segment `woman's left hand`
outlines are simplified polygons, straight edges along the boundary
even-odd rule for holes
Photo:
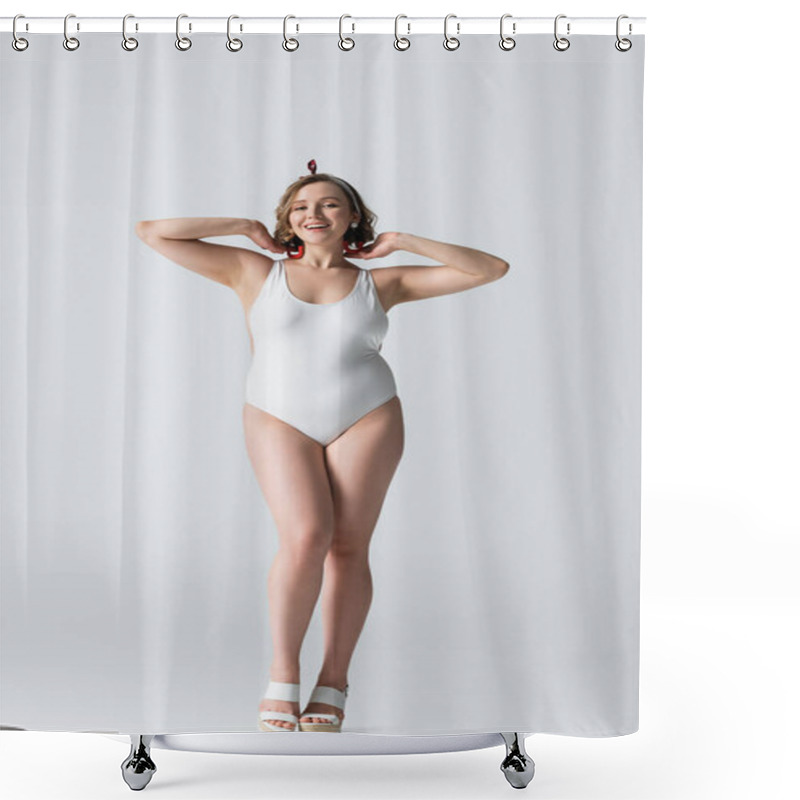
[[[370,244],[355,252],[349,254],[356,258],[371,259],[386,256],[399,249],[397,244],[398,232],[383,232]]]

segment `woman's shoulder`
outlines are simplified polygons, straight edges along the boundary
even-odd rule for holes
[[[382,287],[392,282],[402,270],[402,267],[373,267],[365,269],[370,272],[375,282],[376,286]]]
[[[243,258],[241,264],[242,266],[239,279],[235,289],[245,307],[249,307],[262,288],[271,271],[282,257],[276,253],[274,258],[253,251],[249,251]]]
[[[403,267],[377,267],[364,270],[369,272],[374,284],[380,302],[386,312],[395,304],[396,289]]]

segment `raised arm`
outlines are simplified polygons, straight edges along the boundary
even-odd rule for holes
[[[246,248],[203,242],[200,238],[228,235],[242,235],[250,237],[259,245],[276,252],[284,251],[271,237],[263,224],[256,220],[218,217],[191,217],[138,221],[135,230],[140,239],[170,260],[205,277],[234,289],[240,284],[247,259],[259,258],[263,260],[266,256]]]
[[[499,279],[509,271],[509,264],[504,260],[486,252],[465,246],[445,243],[407,233],[387,232],[379,234],[377,240],[352,256],[367,259],[387,255],[392,252],[403,250],[446,263],[442,266],[402,266],[373,269],[373,276],[384,288],[383,293],[388,299],[387,306],[464,291]]]

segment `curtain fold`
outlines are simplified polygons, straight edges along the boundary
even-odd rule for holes
[[[504,277],[473,289],[395,305],[381,354],[393,371],[403,409],[406,445],[370,543],[373,600],[350,664],[346,732],[446,736],[499,730],[616,737],[638,729],[641,369],[642,116],[644,36],[619,53],[613,35],[572,36],[569,51],[556,52],[548,35],[528,35],[503,52],[495,35],[467,35],[456,52],[443,49],[440,36],[418,36],[400,53],[387,35],[360,35],[352,52],[341,52],[335,35],[306,36],[293,54],[273,35],[249,36],[238,54],[225,49],[225,34],[196,36],[189,51],[178,52],[172,34],[147,34],[133,53],[122,50],[117,34],[92,33],[74,53],[63,50],[61,35],[37,34],[24,54],[2,48],[1,295],[2,575],[1,724],[39,730],[170,733],[252,731],[273,655],[266,590],[279,536],[246,452],[242,418],[245,379],[251,359],[244,309],[235,292],[158,254],[135,235],[137,221],[183,217],[237,217],[261,220],[273,233],[277,201],[310,161],[353,184],[378,217],[376,232],[398,231],[491,254],[511,264]],[[304,702],[313,687],[323,656],[323,624],[318,603],[300,652]],[[419,253],[403,250],[382,258],[348,260],[365,269],[443,264]],[[207,239],[272,255],[242,235]]]

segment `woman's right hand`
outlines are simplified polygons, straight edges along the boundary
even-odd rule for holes
[[[248,237],[256,244],[261,247],[277,253],[285,253],[287,248],[275,240],[270,234],[265,225],[258,220],[250,220],[250,227],[247,233]]]

